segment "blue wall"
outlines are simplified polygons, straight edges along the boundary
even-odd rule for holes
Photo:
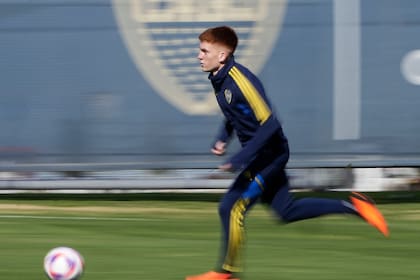
[[[97,167],[107,162],[117,166],[134,166],[197,167],[214,167],[219,160],[210,156],[208,152],[221,118],[220,114],[188,114],[166,101],[138,66],[128,47],[115,13],[119,1],[8,1],[0,0],[0,155],[5,163],[87,163]],[[291,166],[400,165],[420,165],[420,83],[407,79],[401,68],[407,66],[411,74],[420,79],[420,59],[415,51],[420,49],[419,37],[420,27],[419,19],[420,1],[412,0],[395,1],[391,0],[350,1],[353,8],[357,7],[358,19],[337,19],[338,0],[289,0],[286,4],[280,26],[268,25],[266,32],[275,39],[267,59],[258,72],[276,108],[290,142],[292,154]],[[349,76],[358,79],[355,95],[361,102],[348,106],[358,109],[343,120],[356,123],[356,128],[346,136],[346,125],[334,129],[338,112],[334,112],[338,72],[335,67],[350,67]],[[348,32],[358,37],[357,49],[348,46],[338,50],[337,36],[334,32]],[[348,52],[350,61],[338,65],[334,55]],[[212,26],[219,22],[190,24],[194,27]],[[200,73],[197,62],[197,72],[207,87],[206,73]],[[271,1],[277,8],[283,1]],[[353,61],[351,56],[356,53],[359,60]],[[150,51],[139,46],[140,53]],[[244,56],[244,60],[252,64],[252,54],[250,60]],[[239,34],[245,37],[250,34],[245,31]],[[348,96],[343,99],[352,102],[353,98]],[[162,72],[162,84],[167,77]],[[195,49],[191,54],[192,59],[196,56]],[[344,95],[352,92],[344,88]],[[236,21],[232,25],[245,25]],[[238,49],[238,62],[242,60]]]

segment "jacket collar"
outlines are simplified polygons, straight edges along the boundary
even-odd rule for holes
[[[220,87],[223,82],[229,71],[233,66],[235,64],[235,60],[233,54],[227,61],[223,67],[214,75],[211,72],[208,77],[210,80],[213,86],[216,90]]]

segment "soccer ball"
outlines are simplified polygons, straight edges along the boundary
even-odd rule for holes
[[[44,270],[50,280],[75,280],[79,279],[83,272],[84,266],[84,260],[80,253],[73,249],[68,247],[58,247],[54,248],[48,252],[44,259]]]

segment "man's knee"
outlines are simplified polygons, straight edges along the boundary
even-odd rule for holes
[[[219,205],[218,210],[219,216],[222,217],[228,217],[230,214],[231,210],[231,206],[230,204],[221,202]]]
[[[277,206],[273,206],[275,212],[277,216],[281,222],[286,224],[287,223],[293,222],[294,220],[293,214],[290,208],[291,207]]]

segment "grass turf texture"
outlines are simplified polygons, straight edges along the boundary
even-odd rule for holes
[[[69,246],[79,250],[85,258],[86,264],[84,279],[98,280],[117,279],[126,280],[133,279],[184,279],[185,275],[199,273],[212,268],[217,257],[219,244],[219,223],[217,215],[217,195],[32,195],[0,195],[0,273],[2,279],[15,280],[32,280],[46,279],[42,267],[43,258],[49,249],[58,246]],[[418,262],[420,251],[419,233],[420,229],[420,204],[417,192],[376,194],[375,200],[383,202],[377,205],[383,212],[389,223],[391,234],[390,238],[385,238],[361,220],[350,216],[332,216],[280,226],[264,206],[258,205],[248,216],[247,246],[245,253],[245,271],[241,279],[265,280],[272,279],[302,280],[351,279],[365,280],[380,279],[419,279]],[[309,196],[323,195],[346,197],[342,194],[321,194],[313,193]]]

